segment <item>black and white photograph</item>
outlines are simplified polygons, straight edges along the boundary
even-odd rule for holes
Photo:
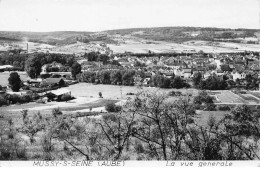
[[[0,168],[8,166],[53,167],[79,167],[92,166],[101,167],[132,166],[187,167],[215,167],[260,166],[260,0],[51,0],[0,0]]]

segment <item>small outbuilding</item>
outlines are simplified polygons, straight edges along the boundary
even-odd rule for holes
[[[65,86],[65,81],[61,78],[47,78],[44,80],[46,84],[53,86],[57,86],[61,87]]]
[[[67,94],[65,95],[71,95],[71,91],[67,89],[62,88],[64,89],[59,89],[50,91],[50,93],[52,93],[57,96],[63,95]]]

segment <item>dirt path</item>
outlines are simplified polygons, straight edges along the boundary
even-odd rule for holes
[[[76,99],[72,100],[68,102],[48,102],[53,105],[42,106],[30,108],[28,109],[29,111],[42,110],[50,110],[55,108],[68,107],[74,107],[79,105],[88,103],[93,102],[99,100],[99,98],[80,97],[79,97]],[[15,109],[13,110],[9,110],[12,111],[20,111],[24,109]]]

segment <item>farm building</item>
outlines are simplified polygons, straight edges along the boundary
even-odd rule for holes
[[[45,83],[52,86],[60,86],[61,87],[65,85],[65,81],[61,78],[47,78],[44,80],[42,81],[46,81],[43,83]]]
[[[183,74],[184,78],[190,78],[190,77],[192,74],[192,69],[188,68],[184,68],[183,70]]]
[[[71,95],[71,91],[67,89],[56,89],[58,90],[53,90],[48,93],[51,93],[57,96],[64,95]]]
[[[1,64],[0,69],[13,68],[13,66],[9,65],[2,65]]]
[[[7,94],[14,95],[16,95],[21,96],[26,94],[28,92],[14,92],[8,91]]]
[[[1,65],[0,68],[0,72],[4,72],[5,70],[9,68],[13,68],[13,66],[9,65]]]
[[[42,81],[42,79],[31,79],[23,83],[26,85],[29,85],[33,87],[36,87],[40,85]]]

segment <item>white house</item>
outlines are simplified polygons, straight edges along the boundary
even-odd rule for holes
[[[21,96],[26,94],[28,92],[16,92],[8,91],[7,94],[15,95],[13,94]]]
[[[218,59],[215,59],[214,61],[216,64],[218,69],[221,69],[222,62]]]
[[[206,79],[211,76],[211,73],[207,72],[204,74],[204,79]]]
[[[238,79],[245,79],[246,75],[243,71],[242,73],[234,72],[236,73],[232,73],[233,79],[234,81]]]
[[[41,70],[41,74],[45,74],[48,73],[47,70],[47,65],[46,64],[42,66]]]
[[[183,72],[178,69],[174,69],[174,75],[177,76],[181,76],[179,77],[183,76]]]
[[[48,93],[51,93],[57,96],[64,95],[64,94],[71,95],[71,91],[67,89],[56,89],[58,90],[53,90]]]
[[[186,78],[190,78],[192,74],[192,69],[186,68],[184,70],[183,68],[183,73],[182,73],[185,79]]]
[[[242,72],[241,74],[241,78],[244,79],[246,78],[246,73]]]
[[[150,78],[145,78],[143,81],[143,85],[147,86],[150,80]]]
[[[211,74],[217,74],[215,75],[220,76],[224,75],[224,72],[223,71],[218,69],[219,70],[215,70],[211,71]]]
[[[1,64],[0,69],[13,68],[13,66],[9,65],[2,65]]]

